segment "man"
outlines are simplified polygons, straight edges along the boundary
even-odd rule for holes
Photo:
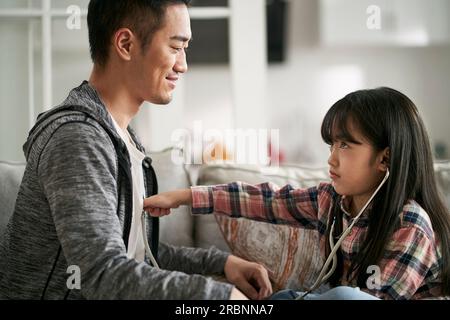
[[[179,76],[187,71],[185,51],[191,37],[190,23],[187,7],[189,0],[91,0],[88,12],[89,40],[94,67],[90,79],[73,90],[63,104],[39,116],[24,147],[27,164],[14,211],[0,250],[0,298],[21,299],[245,299],[243,293],[250,298],[263,298],[271,294],[271,286],[265,269],[261,266],[214,249],[178,248],[158,243],[158,220],[144,214],[145,223],[141,225],[142,199],[157,192],[157,181],[149,158],[145,157],[143,149],[128,126],[144,101],[160,104],[170,103]],[[198,274],[224,274],[232,284],[214,281]],[[81,282],[79,287],[68,285],[72,273],[66,273],[70,270],[78,270]],[[146,254],[143,232],[151,244]]]

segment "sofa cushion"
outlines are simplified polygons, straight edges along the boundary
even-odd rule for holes
[[[195,216],[195,232],[196,246],[207,247],[212,244],[220,248],[231,250],[234,254],[251,261],[263,264],[268,270],[275,290],[286,288],[302,290],[313,284],[324,261],[319,249],[319,239],[317,231],[302,229],[285,225],[276,225],[242,218],[234,219],[221,215]],[[311,168],[299,166],[286,166],[278,168],[223,165],[204,166],[199,173],[198,185],[210,185],[241,181],[254,184],[270,181],[280,186],[290,184],[294,187],[307,187],[319,184],[319,182],[328,180],[327,168]],[[222,237],[216,236],[223,233]]]
[[[3,234],[5,228],[14,209],[15,202],[24,171],[25,165],[21,163],[0,162],[0,235]],[[176,214],[164,217],[160,219],[160,240],[164,242],[178,246],[193,246],[194,242],[193,233],[193,218],[190,214],[187,207],[181,207],[172,211]],[[188,174],[182,165],[177,165],[172,162],[172,148],[161,152],[152,152],[148,154],[153,160],[153,165],[157,175],[160,192],[182,188],[190,188],[190,182]]]
[[[5,229],[11,215],[14,209],[15,203],[19,188],[23,175],[25,167],[24,163],[18,163],[4,162],[0,161],[0,236]]]
[[[192,247],[194,244],[193,225],[194,223],[193,218],[190,214],[189,208],[185,206],[180,207],[172,210],[172,214],[160,218],[160,241],[178,246],[185,246]],[[161,152],[153,152],[149,154],[153,161],[152,163],[157,175],[158,181],[159,192],[181,189],[185,189],[190,187],[190,179],[187,171],[182,164],[175,164],[172,160],[172,153],[177,151],[177,149],[168,149]]]
[[[434,164],[434,168],[435,170],[437,183],[439,188],[443,195],[444,199],[446,202],[448,208],[450,208],[450,161],[439,161]]]

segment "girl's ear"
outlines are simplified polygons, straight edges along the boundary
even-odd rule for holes
[[[390,157],[390,151],[389,147],[387,147],[380,153],[379,160],[379,170],[385,172],[389,169]]]

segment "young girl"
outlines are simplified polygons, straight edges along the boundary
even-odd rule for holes
[[[323,140],[330,145],[329,163],[331,183],[323,183],[309,189],[295,189],[289,185],[279,188],[270,183],[255,185],[238,182],[222,185],[193,187],[187,190],[168,192],[145,199],[145,210],[156,216],[164,215],[180,205],[192,205],[192,214],[209,214],[214,212],[239,217],[318,230],[324,256],[329,257],[312,291],[323,283],[328,282],[333,289],[321,295],[288,291],[277,294],[277,298],[334,299],[417,299],[448,296],[450,291],[450,219],[448,211],[440,197],[435,180],[431,150],[426,130],[416,107],[407,96],[389,87],[351,93],[333,105],[324,118],[321,130]]]

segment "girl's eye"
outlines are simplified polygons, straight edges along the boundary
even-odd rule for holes
[[[332,152],[334,147],[337,146],[339,146],[340,149],[345,149],[349,148],[349,145],[347,143],[343,142],[337,142],[331,145],[329,145],[330,152]]]
[[[344,142],[340,142],[340,143],[339,147],[343,149],[345,149],[349,147],[348,144],[347,144]]]

